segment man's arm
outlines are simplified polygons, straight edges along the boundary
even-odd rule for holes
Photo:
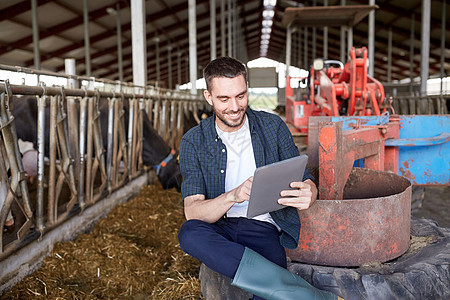
[[[200,194],[184,197],[184,211],[187,220],[192,219],[198,219],[209,223],[213,223],[220,219],[235,203],[240,203],[244,201],[248,201],[251,190],[252,180],[253,182],[253,175],[238,187],[213,199],[205,199],[204,195]]]
[[[280,197],[289,197],[287,198],[280,198],[278,203],[283,205],[292,206],[300,210],[307,209],[314,203],[317,198],[318,192],[316,185],[312,180],[315,180],[306,167],[302,182],[293,182],[289,185],[294,190],[285,190],[280,193]],[[285,122],[281,121],[277,133],[279,138],[278,143],[279,154],[281,160],[287,159],[299,155],[298,149],[294,142],[291,134]]]
[[[291,182],[290,186],[296,189],[290,190],[285,190],[280,193],[281,198],[278,201],[278,203],[283,205],[292,206],[299,210],[303,210],[308,208],[314,203],[317,198],[318,192],[317,188],[313,181],[309,179],[305,180],[307,181],[301,182]]]

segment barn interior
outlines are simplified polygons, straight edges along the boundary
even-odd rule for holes
[[[218,276],[203,267],[202,284],[199,279],[200,264],[183,253],[177,244],[176,233],[184,219],[178,188],[181,181],[177,159],[180,142],[184,133],[213,111],[203,98],[203,69],[213,58],[231,56],[247,65],[249,76],[249,106],[279,115],[286,122],[301,153],[307,153],[320,193],[317,208],[327,199],[358,199],[358,194],[365,199],[394,198],[381,209],[393,212],[398,202],[409,203],[412,210],[403,208],[404,224],[385,222],[386,250],[394,242],[401,245],[395,255],[385,252],[374,260],[381,261],[381,267],[368,270],[349,249],[330,249],[341,254],[341,261],[326,257],[320,262],[296,251],[287,253],[292,260],[291,271],[304,272],[303,264],[325,265],[358,271],[360,283],[364,274],[406,263],[411,257],[440,252],[443,258],[450,250],[444,243],[450,240],[449,198],[450,132],[450,57],[449,3],[445,0],[304,0],[170,0],[166,1],[124,0],[9,0],[0,2],[0,21],[2,32],[0,39],[0,153],[0,227],[5,228],[0,234],[0,295],[6,299],[45,297],[89,298],[182,299],[213,298],[204,276]],[[375,173],[354,173],[353,167],[393,173],[408,180],[412,186],[380,195],[376,183],[404,181]],[[412,297],[450,297],[448,272],[438,267],[443,285],[435,284],[427,295],[419,286]],[[360,294],[354,295],[337,278],[331,290],[342,296],[375,299],[380,296],[367,283]],[[323,139],[328,129],[341,148],[334,152],[322,151],[329,142]],[[364,177],[377,192],[357,185],[356,194],[345,182],[359,182]],[[353,201],[359,214],[367,209],[365,201]],[[33,170],[28,171],[24,153],[32,154]],[[21,148],[24,139],[33,143],[33,152]],[[21,130],[32,128],[33,136],[27,140]],[[335,94],[326,91],[322,80],[328,80]],[[384,279],[394,295],[405,295],[392,288],[390,279]],[[409,268],[414,272],[421,262],[415,260]],[[345,251],[358,261],[351,266]],[[214,288],[232,293],[226,284]],[[153,278],[144,284],[135,279],[140,277]],[[372,232],[361,227],[359,231],[369,237]],[[316,284],[324,284],[326,277],[317,279]],[[341,232],[342,236],[353,236],[354,232]],[[420,223],[419,218],[438,222]],[[402,234],[390,230],[394,227],[403,230]],[[317,274],[327,274],[317,266]]]
[[[195,1],[195,10],[197,67],[200,71],[210,60],[212,50],[218,56],[233,55],[245,63],[263,56],[279,62],[286,62],[286,27],[282,22],[284,11],[289,7],[378,5],[374,11],[373,52],[374,67],[372,76],[385,83],[420,77],[421,65],[421,47],[427,36],[430,43],[427,58],[430,78],[446,77],[450,67],[445,57],[449,56],[448,5],[446,1],[367,1],[231,1],[217,1],[214,11],[209,0]],[[4,34],[1,40],[0,63],[14,66],[59,72],[65,72],[64,59],[72,58],[76,59],[76,74],[118,80],[129,82],[133,82],[132,61],[132,44],[131,1],[113,1],[91,2],[59,0],[55,1],[37,1],[34,10],[31,1],[10,0],[1,3],[1,20]],[[187,82],[189,51],[189,12],[188,1],[170,1],[145,2],[145,33],[147,84],[158,82],[160,86],[171,88]],[[298,52],[294,45],[292,65],[307,69],[314,58],[322,57],[333,59],[341,59],[341,26],[329,26],[328,31],[328,55],[324,55],[323,25],[314,29],[309,27],[307,66],[302,59],[297,59]],[[369,47],[369,15],[353,27],[353,45],[357,47]],[[262,34],[269,31],[268,46],[264,51]],[[119,67],[119,51],[122,57]],[[211,47],[212,37],[215,45]]]

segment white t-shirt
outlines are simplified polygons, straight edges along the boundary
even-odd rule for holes
[[[225,181],[225,192],[235,189],[251,176],[253,176],[256,168],[249,126],[248,118],[246,117],[244,124],[240,129],[234,132],[224,132],[216,125],[216,129],[219,136],[226,147],[227,155],[227,161]],[[247,217],[248,200],[243,202],[234,204],[227,213],[227,217]],[[254,217],[253,219],[269,222],[275,225],[279,229],[280,229],[268,213]]]

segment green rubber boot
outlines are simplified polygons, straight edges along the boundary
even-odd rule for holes
[[[232,284],[258,296],[270,300],[278,300],[303,299],[308,300],[312,299],[329,300],[337,300],[339,297],[331,293],[316,288],[300,277],[293,274],[289,271],[268,260],[249,248],[245,248],[245,250],[237,271],[232,282]]]

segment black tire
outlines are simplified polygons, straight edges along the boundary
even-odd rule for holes
[[[288,267],[291,272],[300,276],[318,288],[330,291],[348,300],[360,299],[450,299],[450,228],[440,228],[433,220],[412,218],[411,223],[411,238],[410,247],[406,253],[397,259],[380,264],[365,265],[355,268],[327,267],[291,262]]]
[[[433,220],[412,218],[411,223],[411,240],[409,250],[402,256],[394,260],[384,263],[373,264],[352,268],[319,266],[293,262],[288,263],[288,269],[293,273],[300,276],[318,288],[332,292],[347,300],[360,299],[375,300],[402,299],[450,299],[450,228],[440,228]],[[202,265],[200,275],[202,294],[207,299],[247,299],[252,295],[231,285],[231,279],[221,275]]]

